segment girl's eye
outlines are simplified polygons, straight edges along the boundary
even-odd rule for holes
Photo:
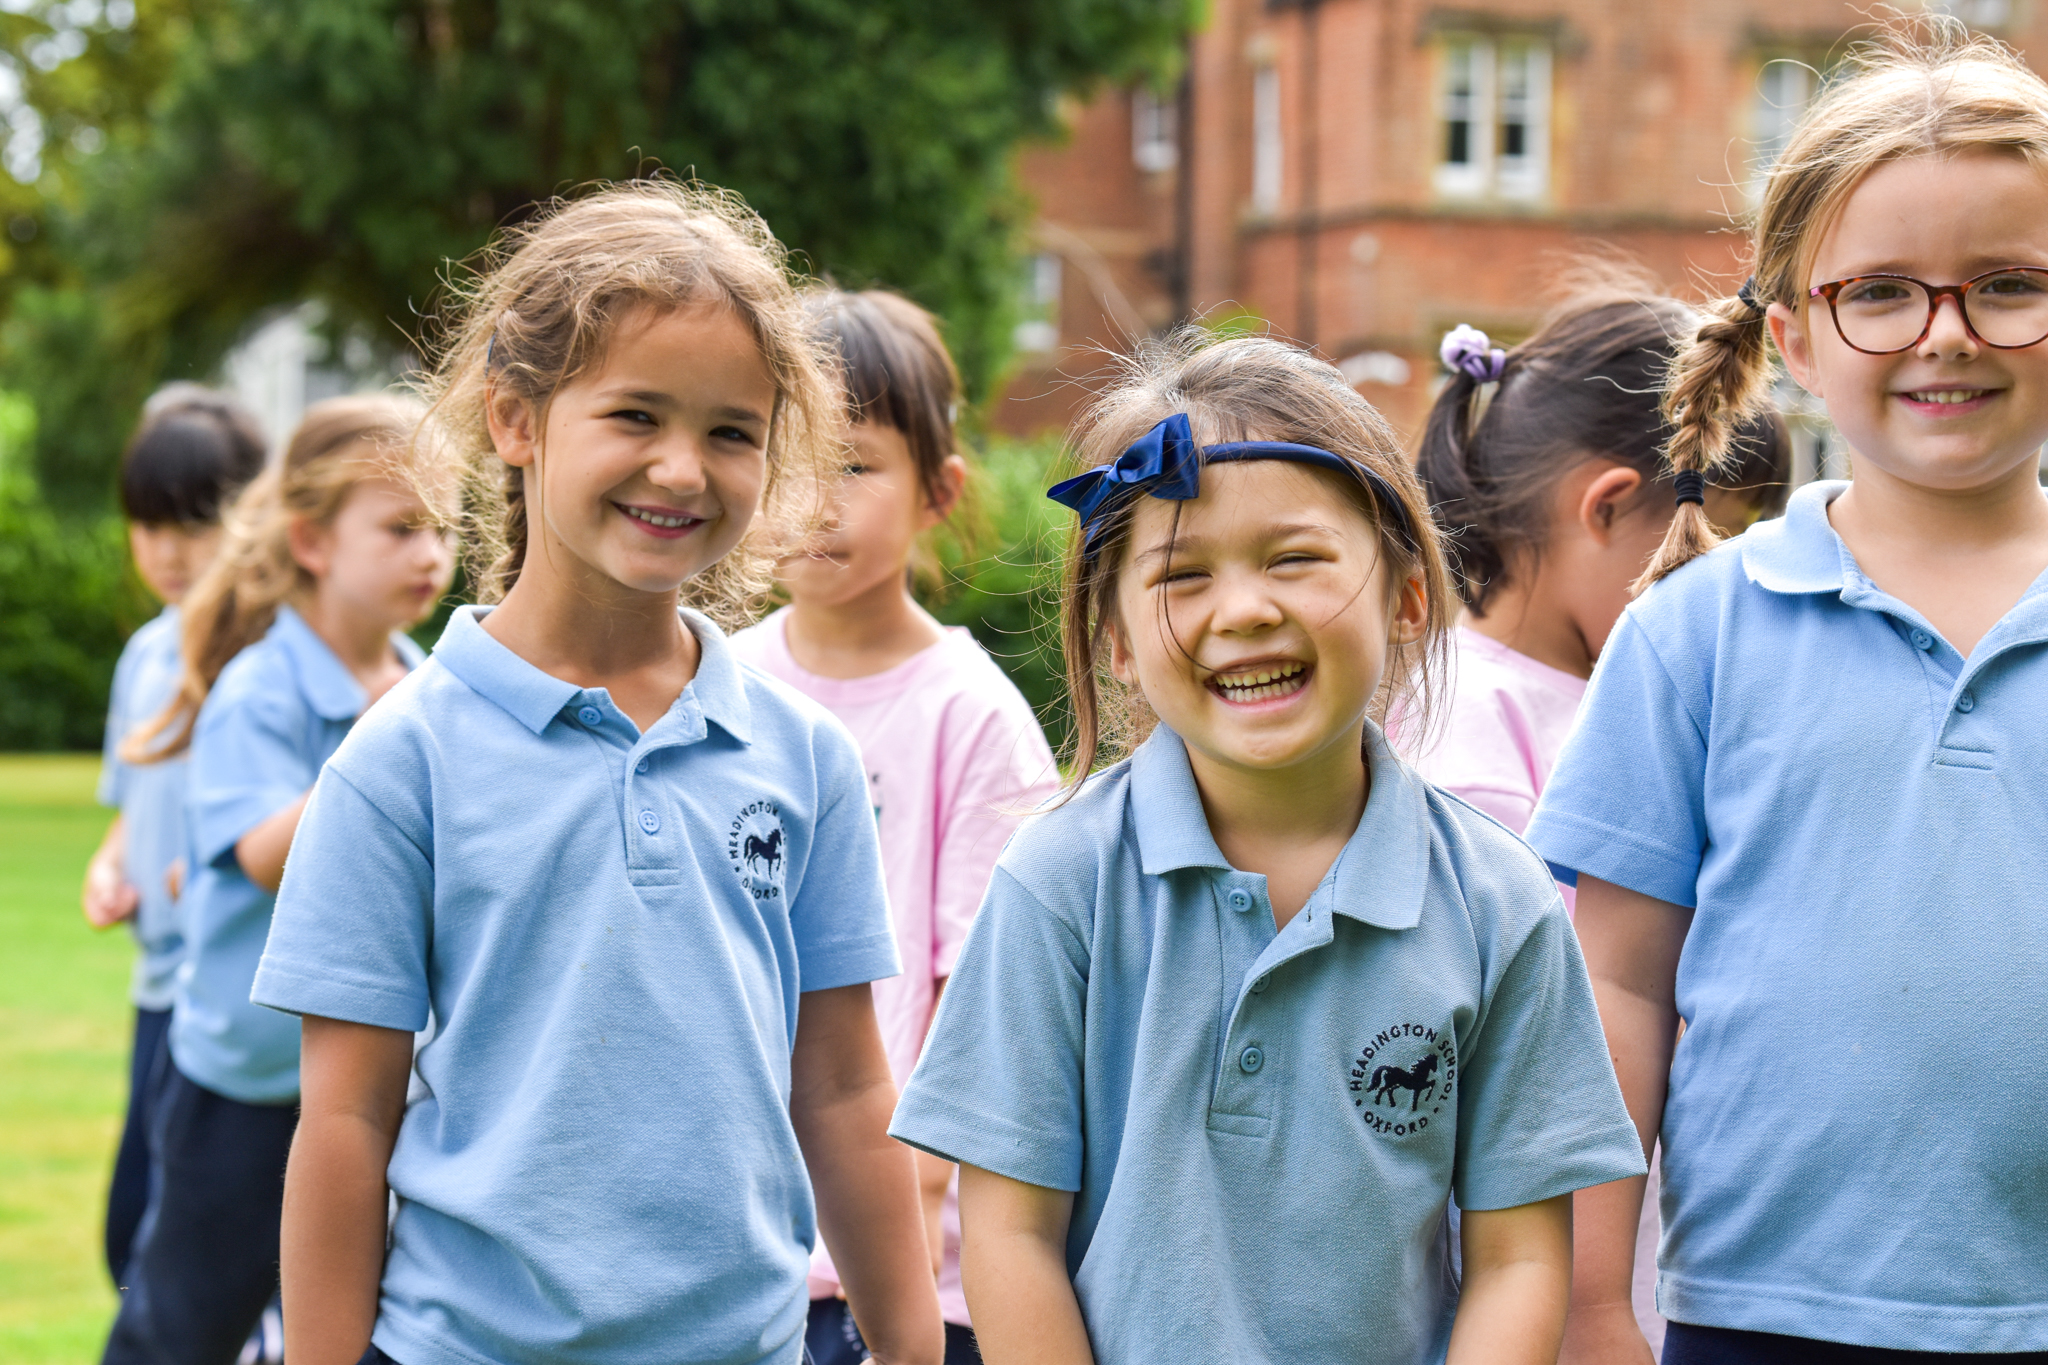
[[[2043,293],[2043,282],[2032,274],[2016,273],[1996,276],[1979,284],[1976,288],[1980,294],[1997,297],[2004,301],[2037,296]]]
[[[755,444],[754,438],[745,430],[732,426],[721,426],[712,430],[711,435],[720,440],[733,441],[751,446]]]
[[[1851,285],[1842,291],[1840,298],[1843,303],[1862,305],[1879,306],[1901,303],[1916,292],[1911,286],[1899,281],[1881,279],[1862,281]]]
[[[610,418],[619,419],[630,423],[650,425],[654,425],[654,419],[651,414],[643,410],[631,409],[623,409],[606,414]]]
[[[848,464],[843,467],[842,474],[847,477],[855,477],[872,471],[871,467],[859,464]]]

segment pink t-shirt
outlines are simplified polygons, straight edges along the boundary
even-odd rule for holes
[[[1408,759],[1427,780],[1453,793],[1520,834],[1527,825],[1573,723],[1588,682],[1542,663],[1462,625],[1453,632],[1451,685],[1428,748]],[[1561,887],[1568,910],[1574,907],[1574,892]]]
[[[905,973],[872,985],[881,1036],[899,1088],[915,1066],[928,1028],[939,981],[951,974],[1000,852],[1025,811],[1055,794],[1058,770],[1033,710],[1013,684],[965,628],[949,628],[943,640],[884,673],[850,679],[825,678],[800,668],[787,649],[787,609],[732,637],[735,654],[825,706],[852,731],[864,757],[882,848],[884,875]],[[960,1285],[957,1191],[949,1192],[944,1213],[944,1256],[939,1288],[942,1310],[949,1322],[970,1323]],[[814,1254],[810,1285],[812,1297],[831,1297],[841,1288],[822,1241]]]

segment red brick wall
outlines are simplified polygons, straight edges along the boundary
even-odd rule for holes
[[[1859,0],[1662,0],[1653,6],[1597,0],[1484,0],[1447,9],[1417,0],[1335,0],[1273,8],[1264,0],[1215,0],[1211,22],[1189,47],[1192,87],[1189,300],[1198,314],[1243,307],[1333,360],[1384,350],[1409,362],[1409,382],[1360,387],[1406,434],[1418,433],[1438,372],[1432,351],[1443,331],[1461,320],[1511,336],[1527,330],[1549,301],[1545,286],[1563,256],[1607,243],[1636,255],[1681,295],[1739,283],[1744,178],[1760,62],[1782,54],[1820,60],[1868,15]],[[1173,320],[1170,272],[1157,268],[1175,247],[1178,179],[1190,166],[1148,175],[1133,165],[1129,93],[1115,90],[1073,111],[1066,143],[1025,153],[1021,170],[1046,226],[1040,243],[1064,257],[1059,350],[1023,359],[991,415],[998,428],[1022,433],[1067,423],[1135,325],[1153,330]],[[1528,206],[1443,202],[1431,181],[1439,143],[1435,33],[1493,26],[1544,34],[1553,51],[1548,196]],[[1281,204],[1269,217],[1251,213],[1253,72],[1267,62],[1279,73],[1285,156]],[[2048,7],[2012,1],[2007,40],[2048,53]]]

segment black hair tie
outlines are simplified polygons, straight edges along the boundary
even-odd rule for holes
[[[1755,281],[1753,276],[1745,280],[1736,297],[1754,314],[1760,316],[1766,312],[1766,307],[1759,299],[1754,290]]]
[[[1674,480],[1676,505],[1694,504],[1704,507],[1705,503],[1706,477],[1701,471],[1689,469],[1677,472]]]

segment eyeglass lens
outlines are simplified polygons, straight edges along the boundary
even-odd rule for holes
[[[1929,325],[1931,312],[1929,291],[1917,282],[1899,278],[1875,277],[1849,282],[1837,293],[1833,312],[1844,340],[1860,349],[1873,352],[1899,351],[1915,344]],[[2048,271],[2017,270],[1989,275],[1971,282],[1964,296],[1964,310],[1969,324],[1983,342],[2002,348],[2026,347],[2048,338]]]

